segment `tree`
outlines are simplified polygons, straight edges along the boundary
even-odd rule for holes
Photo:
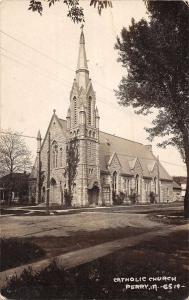
[[[37,11],[40,15],[42,15],[43,9],[43,5],[44,1],[48,2],[49,7],[50,7],[56,3],[54,2],[61,2],[67,6],[67,16],[71,18],[71,19],[75,24],[75,22],[79,23],[80,22],[84,22],[84,11],[82,7],[80,7],[80,0],[44,0],[40,1],[36,0],[30,0],[30,4],[28,9],[33,11]],[[92,6],[97,7],[98,13],[101,14],[102,10],[103,9],[109,7],[107,6],[112,7],[112,2],[107,0],[90,0],[90,6]]]
[[[65,178],[67,178],[67,182],[68,188],[66,195],[67,198],[66,205],[69,206],[72,204],[73,194],[74,189],[75,181],[79,159],[78,146],[79,148],[78,139],[76,138],[74,138],[68,142],[66,149],[66,156],[67,158],[65,172]]]
[[[127,71],[127,75],[123,77],[116,92],[120,104],[124,106],[132,105],[136,113],[146,115],[157,109],[158,113],[153,122],[153,127],[147,129],[151,141],[156,137],[163,137],[164,141],[159,146],[165,147],[169,145],[175,146],[180,152],[186,164],[187,172],[187,186],[184,204],[185,217],[189,217],[189,81],[189,9],[187,3],[180,1],[145,1],[149,17],[148,21],[142,19],[137,23],[133,18],[128,29],[122,28],[120,39],[118,36],[115,47],[118,51],[118,60]]]
[[[18,172],[22,172],[30,170],[31,164],[30,157],[31,159],[31,154],[26,145],[23,139],[19,133],[11,131],[12,130],[8,130],[0,134],[0,171],[1,175],[13,174],[14,173]]]

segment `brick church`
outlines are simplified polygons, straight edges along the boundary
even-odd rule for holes
[[[35,203],[59,204],[65,206],[79,207],[84,206],[95,206],[129,203],[144,203],[167,202],[172,201],[173,195],[173,181],[167,172],[154,155],[151,146],[128,140],[99,130],[99,115],[96,103],[96,94],[93,88],[89,73],[86,55],[84,34],[82,28],[79,43],[79,53],[76,74],[70,94],[70,104],[67,115],[66,121],[58,117],[55,110],[51,119],[44,139],[42,140],[39,131],[37,138],[37,157],[30,178],[30,200],[35,198]]]

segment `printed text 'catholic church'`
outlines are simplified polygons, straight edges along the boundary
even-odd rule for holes
[[[94,205],[98,206],[127,203],[141,203],[168,202],[173,200],[173,180],[164,168],[153,154],[151,146],[132,141],[103,132],[99,130],[99,115],[96,103],[96,97],[89,74],[86,55],[84,34],[82,28],[80,38],[78,62],[74,81],[70,94],[70,106],[65,120],[59,118],[54,111],[44,139],[42,140],[39,131],[37,139],[37,157],[31,174],[30,183],[30,199],[39,203],[43,202],[49,205],[59,204],[65,206],[80,207]]]

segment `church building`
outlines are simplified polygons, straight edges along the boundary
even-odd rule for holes
[[[89,74],[86,55],[84,34],[82,28],[81,32],[79,46],[79,53],[76,74],[70,94],[70,104],[67,115],[66,120],[62,119],[58,117],[55,110],[50,121],[46,134],[42,141],[39,131],[37,138],[37,157],[30,178],[30,200],[35,199],[35,203],[47,203],[47,205],[59,204],[65,207],[78,207],[97,206],[135,203],[142,204],[147,203],[170,202],[173,198],[173,180],[158,160],[153,154],[151,145],[146,145],[100,131],[99,126],[99,122],[100,118],[97,106],[98,101]]]

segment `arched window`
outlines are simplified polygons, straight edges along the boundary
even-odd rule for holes
[[[56,185],[56,180],[53,178],[51,178],[50,183],[53,187],[54,186]]]
[[[130,180],[126,178],[125,179],[125,190],[128,196],[130,193]]]
[[[52,157],[52,166],[54,169],[55,165],[55,152],[53,148]]]
[[[157,178],[155,176],[154,181],[154,191],[156,195],[157,193]]]
[[[90,96],[88,100],[88,124],[91,125],[91,118],[92,112],[91,114],[92,106],[92,97]]]
[[[55,169],[58,165],[58,151],[55,151]]]
[[[61,147],[60,149],[60,167],[64,166],[63,165],[63,152]]]
[[[75,96],[74,95],[73,101],[74,99],[74,125],[78,124],[77,123],[77,100]]]
[[[139,176],[137,173],[136,178],[135,184],[136,188],[136,192],[138,196],[140,193],[140,185],[139,180]]]
[[[130,194],[130,180],[128,178],[127,183],[127,190],[129,196]]]
[[[56,141],[53,141],[52,146],[52,167],[55,168],[57,167],[58,163],[58,146]]]
[[[89,149],[88,153],[89,151],[89,157],[92,157],[92,143],[90,141],[88,145],[88,151]]]
[[[127,186],[127,179],[124,179],[123,188],[126,192]]]
[[[117,190],[117,173],[116,170],[113,174],[113,192],[115,192],[116,194]]]

